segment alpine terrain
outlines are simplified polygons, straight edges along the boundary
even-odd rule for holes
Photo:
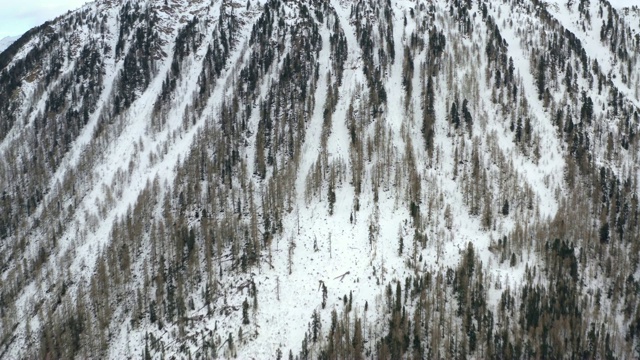
[[[8,47],[16,40],[20,37],[13,37],[7,36],[9,37],[4,37],[1,39],[0,40],[0,52],[1,52]]]
[[[605,0],[99,0],[28,31],[0,53],[0,358],[295,359],[640,359],[640,8],[615,8]]]

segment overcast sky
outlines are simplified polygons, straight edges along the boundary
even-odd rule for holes
[[[0,40],[6,36],[15,36],[20,35],[30,29],[67,12],[69,10],[73,10],[80,7],[89,0],[0,0]]]
[[[89,0],[0,0],[0,40],[6,36],[16,36],[22,34],[31,28],[41,24],[48,20],[52,19],[59,15],[63,14],[69,10],[73,10],[78,8]],[[609,0],[613,5],[618,7],[629,6],[636,4],[640,6],[640,0]]]

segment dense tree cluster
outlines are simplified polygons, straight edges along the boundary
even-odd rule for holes
[[[22,340],[26,357],[58,358],[106,357],[121,333],[142,334],[139,348],[127,350],[146,359],[179,356],[200,358],[233,357],[268,328],[260,320],[263,293],[281,298],[281,284],[300,271],[300,248],[335,259],[336,238],[301,237],[300,211],[363,229],[352,241],[370,250],[367,281],[380,287],[373,302],[354,290],[336,294],[330,283],[319,280],[316,303],[309,304],[302,344],[279,344],[274,357],[307,359],[376,358],[631,358],[640,356],[640,285],[637,273],[640,262],[640,204],[638,198],[638,109],[628,95],[639,85],[635,54],[640,45],[620,15],[605,2],[582,0],[561,5],[578,12],[578,28],[602,24],[600,40],[620,63],[608,73],[588,55],[580,36],[556,18],[551,7],[538,0],[418,2],[404,8],[388,0],[364,0],[348,4],[347,16],[333,9],[340,2],[268,0],[265,4],[228,2],[211,5],[177,19],[167,15],[184,4],[125,2],[112,20],[84,10],[49,24],[67,30],[48,33],[44,27],[29,33],[0,57],[0,136],[3,154],[0,164],[0,355]],[[131,156],[121,164],[102,164],[133,123],[143,130],[129,140]],[[73,28],[99,29],[94,41],[82,43],[70,34]],[[399,220],[397,236],[387,236],[389,213]],[[24,57],[11,62],[19,45],[34,44]],[[274,289],[262,285],[266,274],[277,274]],[[343,136],[348,143],[335,147],[330,140]],[[98,232],[105,235],[100,244],[91,241]],[[30,299],[31,288],[44,291]],[[113,21],[115,34],[104,30]]]

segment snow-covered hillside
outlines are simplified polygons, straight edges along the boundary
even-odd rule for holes
[[[14,42],[19,38],[16,36],[8,36],[1,39],[0,40],[0,52],[4,51],[7,48]]]
[[[534,358],[640,356],[640,229],[638,141],[640,101],[640,12],[636,9],[619,10],[602,0],[549,1],[379,0],[344,1],[228,0],[100,0],[30,32],[15,51],[0,58],[0,358],[287,358]]]

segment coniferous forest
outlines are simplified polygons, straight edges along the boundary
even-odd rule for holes
[[[640,7],[615,7],[606,0],[99,0],[28,31],[0,54],[0,358],[268,359],[632,359],[640,356]]]

